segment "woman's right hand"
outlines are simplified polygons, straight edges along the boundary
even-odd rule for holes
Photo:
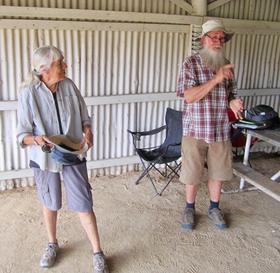
[[[46,144],[47,140],[45,136],[33,136],[34,143],[35,145],[42,146]]]
[[[53,146],[54,145],[50,143],[52,142],[45,136],[44,135],[40,136],[34,136],[34,141],[36,145],[40,146],[43,152],[45,152],[49,153],[51,150]]]
[[[47,145],[51,147],[52,147],[52,145],[50,141],[47,136],[42,135],[38,135],[34,136],[35,135],[30,135],[24,138],[24,144],[29,145],[34,145],[41,146],[41,147],[45,145]]]

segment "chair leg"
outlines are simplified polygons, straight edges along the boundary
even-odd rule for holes
[[[136,185],[139,184],[140,180],[145,177],[152,168],[152,164],[150,164],[147,168],[143,163],[144,169],[144,170],[135,183]]]
[[[153,163],[149,164],[147,168],[145,164],[143,163],[145,162],[142,162],[143,168],[144,166],[144,170],[143,172],[140,176],[135,183],[136,185],[139,184],[140,180],[144,178],[146,176],[147,176],[152,184],[153,187],[156,193],[156,195],[158,195],[158,191],[153,181],[153,178],[150,176],[149,171],[154,168],[155,168],[155,164]]]
[[[166,173],[167,175],[167,171],[163,172],[154,165],[154,169],[158,171],[158,173],[160,173],[163,177],[167,177]],[[166,169],[166,166],[165,167]]]
[[[179,177],[178,171],[179,171],[181,167],[181,163],[178,164],[177,163],[175,168],[170,167],[167,163],[166,165],[171,171],[168,175],[167,177],[169,177],[172,173],[178,177]]]
[[[175,168],[173,168],[167,164],[165,164],[165,172],[163,172],[157,168],[155,163],[151,163],[146,167],[145,163],[141,160],[144,170],[135,183],[136,185],[139,184],[140,180],[141,180],[146,176],[147,176],[151,183],[157,196],[158,195],[161,196],[162,194],[174,178],[175,176],[179,177],[178,171],[179,171],[181,167],[181,163],[177,164],[177,162]],[[153,169],[157,170],[160,174],[168,180],[164,187],[162,188],[160,192],[158,190],[149,172],[151,170]],[[167,176],[167,167],[170,171],[170,172]]]
[[[158,171],[158,173],[162,175],[162,176],[166,178],[170,177],[170,176],[172,173],[176,175],[178,176],[176,177],[179,177],[178,172],[181,166],[181,163],[179,164],[176,163],[176,167],[174,168],[170,167],[166,162],[165,167],[165,171],[163,172],[154,165],[154,169]],[[167,169],[168,167],[171,172],[169,173],[168,174]]]
[[[171,182],[174,178],[175,176],[174,174],[168,181],[165,186],[164,186],[158,194],[160,196],[162,196],[162,194]]]
[[[149,173],[147,175],[150,181],[151,182],[155,192],[156,192],[156,195],[159,195],[158,191],[154,183],[152,178]]]
[[[165,165],[172,171],[167,175],[169,176],[166,176],[171,178],[168,181],[165,186],[164,186],[158,194],[160,197],[162,194],[168,186],[171,183],[175,176],[176,176],[180,177],[179,176],[177,172],[179,171],[181,167],[181,163],[179,164],[177,164],[177,165],[174,169],[172,168],[167,164]],[[171,176],[169,175],[173,174],[173,176],[170,177]]]

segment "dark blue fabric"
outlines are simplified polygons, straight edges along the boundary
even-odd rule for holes
[[[210,210],[214,208],[218,208],[219,210],[219,202],[215,202],[211,200],[210,199],[210,203],[209,210]]]
[[[77,155],[70,153],[59,151],[54,145],[54,147],[51,152],[51,157],[55,160],[64,165],[72,165],[77,164],[82,162]]]
[[[60,134],[64,135],[63,134],[63,133],[61,121],[59,108],[57,99],[56,92],[52,93],[53,95],[54,100],[55,102],[55,106],[57,111],[58,123],[59,121]]]
[[[167,150],[166,151],[166,156],[169,157],[180,157],[181,155],[181,150],[182,130],[182,111],[178,111],[170,108],[167,108],[166,117],[165,117],[167,129],[166,130],[166,138],[163,144],[161,145],[161,149]],[[178,145],[173,145],[175,144],[180,144]]]
[[[273,128],[273,127],[277,128],[279,125],[279,117],[277,112],[270,106],[261,104],[253,107],[252,108],[245,111],[245,117],[247,120],[255,122],[255,123],[263,126],[263,128]]]
[[[31,168],[40,168],[40,166],[35,162],[31,160],[30,159],[29,166]]]
[[[186,208],[190,208],[195,209],[195,201],[194,203],[190,203],[186,202]]]

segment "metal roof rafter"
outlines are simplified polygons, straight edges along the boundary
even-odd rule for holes
[[[181,8],[186,11],[190,14],[191,14],[193,10],[192,5],[187,2],[183,0],[168,0],[171,2]]]
[[[229,2],[233,0],[217,0],[213,2],[208,5],[208,11],[210,11],[217,8],[218,7],[228,3]]]

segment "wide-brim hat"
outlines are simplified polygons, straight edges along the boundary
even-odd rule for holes
[[[83,155],[88,149],[88,145],[86,144],[81,147],[81,143],[77,143],[72,141],[71,139],[64,135],[54,135],[52,136],[48,136],[49,141],[50,139],[50,144],[53,144],[53,148],[51,150],[51,157],[55,160],[62,164],[67,165],[78,163],[80,163],[83,157]]]
[[[199,40],[206,34],[212,31],[216,31],[221,30],[224,32],[225,36],[225,43],[229,41],[233,36],[234,34],[235,33],[226,31],[225,27],[222,22],[221,20],[217,19],[211,19],[207,21],[202,25],[202,31],[201,35],[196,38],[195,40]]]

